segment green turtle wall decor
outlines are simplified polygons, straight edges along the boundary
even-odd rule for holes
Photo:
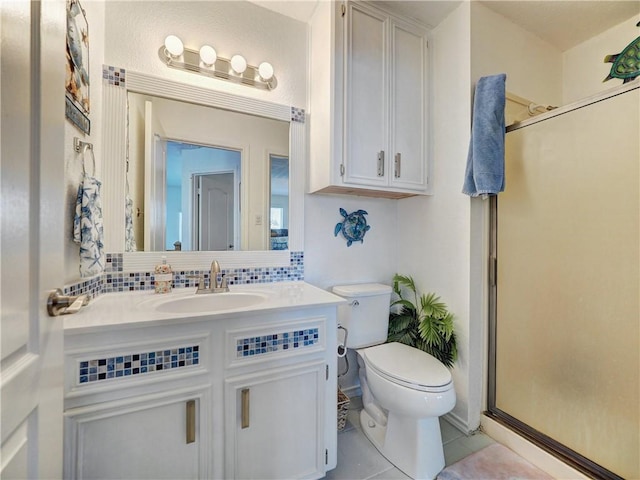
[[[371,228],[368,224],[364,216],[368,214],[365,210],[358,210],[349,214],[342,208],[339,208],[340,213],[344,219],[335,226],[334,232],[334,236],[337,236],[341,231],[347,242],[347,246],[351,246],[354,241],[359,241],[363,243],[364,234]]]
[[[640,35],[625,47],[619,54],[607,55],[604,59],[604,63],[613,63],[609,74],[602,82],[615,78],[622,79],[624,84],[633,80],[640,75]],[[635,25],[640,28],[640,21]]]

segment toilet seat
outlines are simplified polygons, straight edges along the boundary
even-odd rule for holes
[[[448,369],[437,359],[425,352],[397,342],[393,342],[366,348],[359,351],[364,359],[366,366],[389,381],[415,390],[427,392],[443,392],[452,388],[452,378]]]

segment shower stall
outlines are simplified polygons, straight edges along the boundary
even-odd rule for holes
[[[565,106],[509,127],[506,136],[506,191],[491,201],[491,263],[489,415],[592,477],[640,479],[640,79],[573,105]]]

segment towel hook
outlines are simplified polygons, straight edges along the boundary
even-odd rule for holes
[[[88,142],[81,141],[78,137],[74,137],[74,150],[77,152],[82,154],[82,162],[83,174],[86,174],[85,161],[85,155],[87,151],[91,152],[93,170],[91,175],[95,176],[95,172],[96,168],[95,163],[95,156],[93,150],[93,144]]]

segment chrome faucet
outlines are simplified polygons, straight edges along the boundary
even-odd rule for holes
[[[222,271],[218,262],[219,261],[214,260],[211,265],[210,273],[209,288],[205,287],[204,275],[202,274],[193,276],[189,276],[189,278],[198,278],[198,286],[195,294],[215,293],[229,292],[226,278],[224,274],[221,275],[220,281],[218,281],[218,276]]]

